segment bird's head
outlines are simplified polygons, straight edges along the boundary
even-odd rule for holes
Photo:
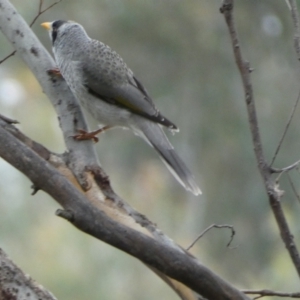
[[[63,36],[77,35],[80,34],[84,33],[86,35],[84,28],[79,24],[73,21],[58,20],[54,20],[56,21],[42,23],[41,26],[48,30],[49,34],[51,40],[53,45],[57,40],[61,40]]]

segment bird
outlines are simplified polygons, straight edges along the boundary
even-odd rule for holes
[[[186,190],[198,196],[202,193],[192,173],[175,151],[163,130],[165,128],[173,132],[179,131],[177,126],[160,113],[144,86],[136,77],[133,72],[116,52],[107,45],[97,40],[90,38],[81,24],[73,21],[56,20],[51,22],[45,22],[40,25],[48,30],[57,67],[56,73],[60,73],[70,89],[81,105],[104,127],[88,133],[82,130],[73,137],[78,140],[91,139],[98,140],[95,136],[99,133],[112,127],[120,127],[131,130],[137,135],[141,137],[155,149],[172,174]]]

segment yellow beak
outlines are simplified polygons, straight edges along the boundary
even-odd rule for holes
[[[48,30],[48,31],[52,29],[51,28],[52,23],[50,22],[45,22],[41,24],[41,26]]]

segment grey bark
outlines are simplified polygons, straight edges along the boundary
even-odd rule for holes
[[[26,274],[11,261],[0,247],[0,300],[16,300],[20,299],[25,300],[57,300],[52,294]]]

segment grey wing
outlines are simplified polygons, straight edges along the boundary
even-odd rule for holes
[[[91,48],[91,55],[86,55],[86,60],[83,64],[83,75],[86,87],[89,92],[102,100],[129,110],[134,113],[138,114],[153,121],[161,124],[171,129],[176,130],[177,128],[173,123],[162,116],[156,108],[152,100],[144,87],[136,78],[131,70],[126,65],[120,56],[109,47],[98,41],[93,41]]]

